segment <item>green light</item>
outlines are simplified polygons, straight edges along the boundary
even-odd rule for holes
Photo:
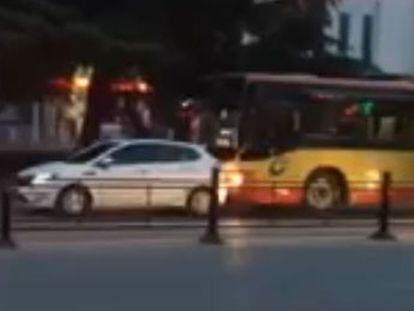
[[[374,103],[372,100],[363,100],[358,103],[358,109],[361,114],[365,116],[370,116],[372,115],[375,104]]]

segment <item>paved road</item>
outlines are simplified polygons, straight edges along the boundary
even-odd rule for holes
[[[141,310],[265,310],[287,310],[291,311],[312,310],[347,311],[351,310],[378,311],[412,311],[414,307],[413,293],[414,261],[414,231],[406,229],[397,232],[401,239],[398,243],[380,243],[367,240],[368,229],[340,229],[336,228],[318,229],[307,228],[300,230],[282,228],[278,229],[256,229],[230,230],[223,232],[226,243],[219,247],[200,246],[197,242],[201,230],[161,231],[85,232],[36,233],[20,232],[17,237],[21,246],[16,252],[0,251],[0,311],[84,311]]]
[[[167,230],[174,229],[203,229],[206,225],[206,220],[200,219],[172,218],[155,218],[153,219],[149,218],[147,219],[111,220],[106,220],[102,221],[98,219],[86,220],[65,220],[43,219],[32,219],[15,221],[12,225],[14,231],[116,231],[159,229]],[[273,220],[228,218],[222,219],[219,223],[219,228],[290,228],[294,229],[313,228],[367,228],[375,231],[378,222],[374,219],[332,219],[328,220],[318,219],[281,219]],[[391,229],[396,228],[414,228],[414,219],[392,219],[390,222]]]

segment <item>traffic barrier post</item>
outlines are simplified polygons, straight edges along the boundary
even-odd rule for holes
[[[376,240],[384,240],[391,241],[396,240],[396,237],[390,232],[389,225],[390,201],[389,198],[391,184],[392,182],[391,175],[389,172],[385,172],[382,177],[381,192],[381,201],[378,213],[377,215],[378,219],[378,228],[376,232],[370,236],[371,239]]]
[[[7,190],[3,190],[2,195],[1,218],[1,230],[0,245],[0,249],[14,249],[16,246],[12,238],[11,233],[11,201],[10,194]]]
[[[219,184],[219,168],[215,167],[212,171],[211,186],[211,193],[212,191],[208,214],[208,218],[206,230],[204,234],[200,239],[200,242],[204,244],[208,244],[212,245],[217,244],[221,244],[222,240],[219,234],[218,229],[218,210],[219,202],[218,198]]]

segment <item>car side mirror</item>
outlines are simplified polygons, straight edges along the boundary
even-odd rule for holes
[[[107,157],[102,159],[101,158],[98,162],[97,161],[95,165],[100,168],[102,169],[106,169],[110,167],[114,162],[112,158]]]

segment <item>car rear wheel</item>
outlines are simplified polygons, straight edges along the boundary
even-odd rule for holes
[[[190,213],[196,215],[206,215],[208,214],[212,198],[211,190],[202,188],[203,189],[197,189],[192,192],[189,197],[187,203],[187,208]]]
[[[344,191],[340,181],[338,177],[333,174],[329,172],[320,172],[313,175],[308,181],[306,186],[305,197],[306,204],[307,206],[316,210],[323,211],[331,209],[337,207],[342,203],[344,195]]]
[[[90,210],[91,206],[91,198],[88,191],[82,187],[77,186],[73,186],[62,191],[62,192],[59,196],[56,207],[59,214],[70,216],[79,216],[84,214]]]

